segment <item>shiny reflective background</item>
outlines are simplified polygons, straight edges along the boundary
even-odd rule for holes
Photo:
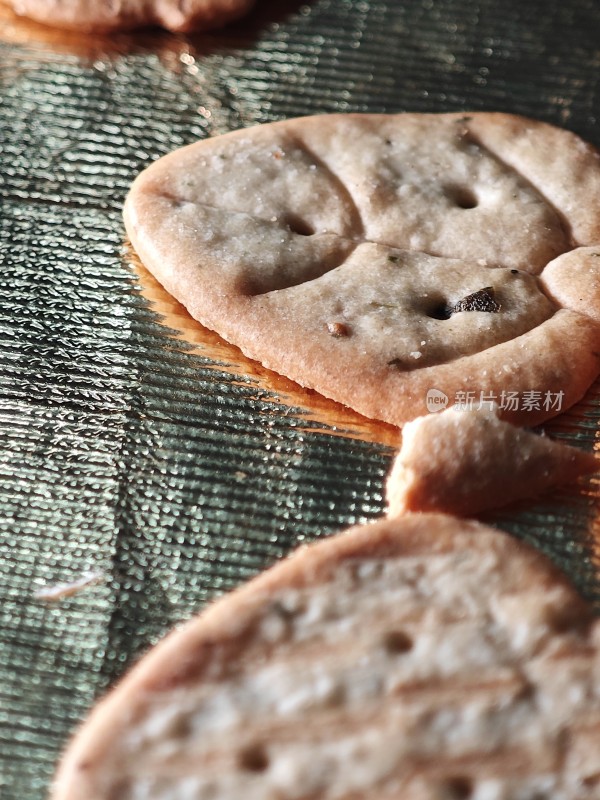
[[[153,32],[95,38],[66,34],[21,21],[0,7],[0,799],[37,800],[44,797],[60,747],[93,702],[145,648],[211,598],[252,575],[297,544],[378,515],[383,509],[382,483],[399,436],[393,428],[368,421],[261,368],[191,320],[142,268],[125,241],[120,211],[130,180],[151,161],[182,144],[243,126],[303,114],[337,111],[445,111],[489,109],[522,113],[567,126],[600,146],[598,11],[593,1],[509,2],[318,0],[306,4],[260,0],[252,16],[225,30],[194,38]],[[598,479],[585,485],[488,517],[551,554],[591,599],[598,601]],[[591,450],[598,436],[600,401],[597,387],[576,410],[547,427],[556,434]],[[33,596],[41,586],[76,579],[87,570],[100,571],[105,580],[56,605],[48,605]]]

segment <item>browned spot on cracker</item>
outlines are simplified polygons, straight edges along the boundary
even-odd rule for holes
[[[402,630],[394,630],[389,632],[388,632],[384,638],[384,647],[387,653],[392,654],[402,654],[411,650],[413,646],[412,638]]]
[[[350,336],[350,331],[348,327],[345,323],[339,322],[327,322],[327,330],[333,337],[338,338],[344,338]]]
[[[448,800],[466,800],[472,796],[474,788],[472,781],[469,777],[463,776],[456,776],[446,780],[443,786],[443,797]]]
[[[264,747],[260,744],[254,744],[243,750],[239,755],[239,763],[241,768],[250,772],[262,772],[266,770],[269,764],[269,759]]]

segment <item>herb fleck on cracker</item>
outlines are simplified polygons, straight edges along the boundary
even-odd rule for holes
[[[501,305],[495,298],[495,291],[493,287],[489,286],[468,295],[459,301],[450,309],[450,313],[466,312],[477,311],[482,312],[497,313],[501,310]]]

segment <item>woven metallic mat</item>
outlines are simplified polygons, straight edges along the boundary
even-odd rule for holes
[[[230,28],[204,36],[184,37],[154,31],[97,38],[65,34],[20,20],[0,6],[0,800],[43,800],[61,747],[95,700],[142,651],[211,598],[250,577],[300,543],[379,515],[383,508],[382,485],[399,434],[393,429],[367,420],[269,373],[199,326],[142,269],[125,242],[120,210],[130,181],[151,161],[182,144],[243,126],[303,114],[339,111],[445,111],[490,109],[522,113],[568,127],[599,145],[600,14],[595,0],[475,2],[464,0],[315,0],[311,3],[259,0],[255,13]],[[598,479],[487,518],[531,542],[558,561],[588,597],[600,604]],[[577,408],[548,427],[559,436],[590,450],[597,444],[600,396],[597,386]],[[75,580],[91,570],[102,578],[61,603],[51,604],[34,597],[41,586]]]

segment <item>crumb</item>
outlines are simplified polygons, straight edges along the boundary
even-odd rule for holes
[[[34,592],[33,598],[47,602],[55,602],[76,594],[86,587],[96,584],[104,580],[104,574],[99,572],[84,572],[80,578],[73,581],[54,585],[47,585]]]

